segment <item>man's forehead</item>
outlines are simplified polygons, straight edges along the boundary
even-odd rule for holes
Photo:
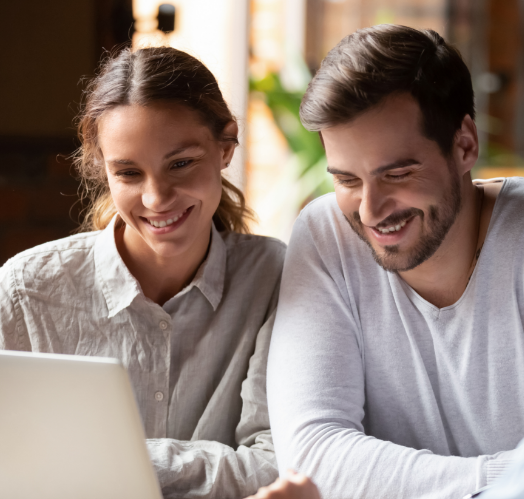
[[[371,110],[359,116],[350,122],[338,125],[322,130],[321,135],[326,152],[329,166],[334,169],[343,170],[355,168],[354,163],[360,169],[364,164],[367,170],[388,169],[393,163],[398,163],[400,168],[402,163],[412,163],[420,162],[420,158],[426,153],[438,149],[438,144],[424,136],[422,132],[421,119],[422,115],[417,102],[410,96],[398,96],[376,109]]]

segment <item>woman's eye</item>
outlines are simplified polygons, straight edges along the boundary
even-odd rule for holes
[[[173,169],[180,169],[185,167],[192,163],[192,160],[181,160],[183,161],[178,161],[172,164],[171,167]]]
[[[138,172],[134,171],[120,171],[116,173],[117,176],[124,177],[128,178],[133,177],[138,175]]]

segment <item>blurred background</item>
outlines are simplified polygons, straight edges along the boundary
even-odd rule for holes
[[[474,172],[475,179],[524,174],[524,0],[74,0],[23,0],[1,3],[0,20],[0,264],[18,252],[41,243],[69,235],[77,227],[82,211],[77,199],[78,185],[68,157],[79,145],[75,137],[74,117],[78,112],[85,79],[94,75],[101,56],[128,43],[136,47],[168,44],[199,57],[215,75],[241,127],[240,145],[227,175],[246,192],[247,201],[259,217],[252,227],[254,233],[274,236],[287,241],[298,212],[307,202],[333,189],[318,136],[304,130],[297,115],[301,96],[324,56],[344,36],[360,28],[383,23],[396,23],[419,28],[433,28],[459,48],[473,75],[482,155]]]

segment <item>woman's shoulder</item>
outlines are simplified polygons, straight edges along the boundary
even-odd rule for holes
[[[278,239],[271,237],[249,234],[244,234],[233,232],[220,233],[226,247],[227,257],[228,262],[234,263],[234,267],[249,269],[250,273],[255,272],[257,268],[270,273],[272,268],[276,274],[280,274],[283,266],[286,249],[286,244]]]
[[[46,267],[46,274],[50,267],[56,267],[55,271],[65,270],[64,267],[70,265],[76,266],[84,260],[91,255],[94,243],[99,232],[97,231],[77,234],[64,238],[45,243],[26,250],[9,259],[3,266],[4,271],[10,270],[31,269],[31,273],[38,274],[42,268]]]
[[[272,237],[250,234],[244,234],[233,232],[228,232],[226,233],[220,233],[227,249],[228,253],[233,253],[238,252],[242,253],[249,252],[255,252],[259,257],[264,255],[270,258],[280,258],[283,260],[287,246],[284,242],[276,238]]]

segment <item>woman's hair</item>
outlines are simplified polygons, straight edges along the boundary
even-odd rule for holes
[[[466,115],[475,117],[474,96],[470,74],[458,51],[433,30],[420,30],[398,25],[379,25],[357,31],[346,37],[329,52],[309,86],[302,101],[300,112],[301,120],[307,130],[316,131],[349,122],[366,111],[378,105],[388,96],[397,93],[409,93],[418,101],[423,117],[422,130],[426,137],[437,142],[444,156],[450,155],[455,135]]]
[[[104,230],[117,211],[112,200],[98,138],[98,122],[103,113],[120,105],[146,105],[151,102],[161,100],[178,102],[196,111],[203,122],[208,126],[216,140],[238,143],[237,137],[224,135],[224,127],[234,119],[222,95],[215,78],[203,63],[185,52],[169,47],[144,48],[133,52],[126,48],[116,56],[110,57],[102,63],[99,75],[90,81],[84,93],[85,97],[83,108],[78,119],[78,135],[82,145],[75,154],[74,163],[80,176],[82,193],[80,198],[89,202],[79,231]],[[222,193],[219,205],[213,217],[215,225],[219,231],[249,232],[246,220],[254,218],[253,212],[247,207],[242,192],[222,176]]]

